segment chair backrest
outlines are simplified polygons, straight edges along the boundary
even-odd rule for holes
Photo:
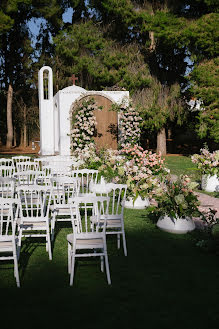
[[[15,215],[14,208],[14,201],[11,199],[4,198],[0,198],[0,236],[1,240],[2,238],[10,235],[14,236],[15,235],[16,227]]]
[[[0,165],[0,176],[5,177],[11,177],[13,176],[14,168],[12,165]]]
[[[90,169],[79,169],[77,170],[73,170],[72,172],[72,176],[75,177],[80,177],[81,181],[81,193],[88,193],[90,192],[89,187],[91,182],[95,184],[97,183],[98,175],[98,170]]]
[[[13,156],[12,159],[14,165],[16,168],[16,164],[19,162],[23,162],[32,160],[31,159],[31,157],[29,156],[24,156],[20,155],[22,156]]]
[[[60,176],[64,176],[68,175],[71,176],[71,171],[70,169],[63,166],[56,166],[55,164],[52,164],[48,165],[42,165],[42,171],[44,171],[47,177],[51,177],[49,178]]]
[[[18,186],[17,188],[19,203],[20,214],[21,218],[30,218],[28,217],[35,218],[48,218],[50,209],[49,209],[51,198],[51,189],[47,186],[31,185],[29,186]]]
[[[126,198],[127,186],[126,184],[122,184],[110,183],[108,185],[110,186],[111,190],[111,191],[109,194],[111,202],[110,201],[109,211],[109,215],[115,215],[115,216],[119,215],[123,215],[124,209],[124,205]]]
[[[12,158],[0,158],[0,165],[13,166],[13,162]]]
[[[14,178],[16,178],[18,185],[32,185],[37,183],[37,179],[40,173],[34,170],[27,170],[29,171],[18,172],[14,174]]]
[[[61,176],[59,177],[54,177],[50,179],[51,183],[52,191],[52,198],[55,204],[67,204],[72,201],[72,199],[79,195],[80,189],[80,178],[75,178],[67,176]]]
[[[0,177],[0,197],[13,198],[14,198],[15,190],[16,180],[14,178],[8,177]]]
[[[37,171],[39,167],[39,164],[33,161],[19,161],[21,162],[17,162],[16,165],[17,172],[19,172],[33,170]]]
[[[86,196],[84,197],[78,197],[74,198],[74,202],[71,205],[71,210],[72,218],[74,218],[76,212],[82,207],[84,216],[83,217],[78,214],[73,222],[73,231],[75,235],[87,233],[98,233],[102,232],[105,233],[106,227],[106,220],[102,220],[105,218],[106,219],[108,214],[108,210],[110,198],[105,196]],[[95,226],[92,221],[95,219]]]

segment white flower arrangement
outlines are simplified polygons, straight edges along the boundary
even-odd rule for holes
[[[121,104],[119,113],[120,115],[119,125],[120,137],[120,146],[123,147],[128,144],[131,145],[135,145],[139,143],[141,131],[140,127],[140,123],[142,120],[141,116],[139,114],[136,109],[133,108],[132,105],[122,105]]]
[[[80,152],[82,150],[91,143],[94,143],[94,136],[97,124],[96,119],[94,114],[94,110],[101,109],[96,104],[93,98],[90,98],[81,102],[76,103],[76,107],[71,116],[71,129],[70,133],[71,139],[71,148],[74,153]]]

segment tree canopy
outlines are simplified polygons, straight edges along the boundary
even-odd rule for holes
[[[37,70],[43,65],[52,65],[54,73],[55,91],[64,87],[69,84],[69,76],[74,73],[79,75],[81,86],[87,89],[94,89],[121,88],[129,90],[136,103],[144,114],[143,126],[158,133],[173,123],[186,125],[188,109],[187,101],[194,98],[202,102],[202,110],[196,113],[194,120],[194,126],[200,138],[210,137],[213,141],[219,142],[218,123],[219,112],[218,105],[218,81],[217,83],[219,45],[218,40],[219,27],[218,18],[218,0],[149,0],[145,1],[137,0],[30,0],[3,0],[0,4],[0,96],[4,105],[0,112],[5,113],[6,99],[9,84],[12,84],[14,95],[29,108],[34,101],[37,105]],[[41,27],[35,45],[33,42],[31,32],[28,24],[31,19],[43,19],[45,23]],[[63,14],[72,8],[72,19],[67,22],[63,22]],[[13,120],[16,120],[16,111],[13,109]],[[27,95],[34,94],[33,99]],[[1,120],[5,120],[1,114]]]

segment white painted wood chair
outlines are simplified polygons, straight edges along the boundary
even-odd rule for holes
[[[17,287],[20,287],[19,273],[18,268],[18,253],[17,248],[16,225],[16,217],[15,204],[15,200],[6,198],[0,198],[0,261],[14,260],[14,274],[16,281]]]
[[[124,255],[127,256],[127,250],[125,233],[124,222],[124,204],[126,199],[127,185],[125,184],[118,184],[110,183],[106,185],[110,188],[111,192],[107,194],[105,194],[110,196],[110,201],[109,210],[107,215],[106,226],[106,235],[117,235],[117,246],[119,250],[120,248],[120,238],[122,235],[123,245]],[[91,220],[95,225],[95,218]]]
[[[73,170],[72,172],[72,176],[75,177],[80,177],[81,181],[81,194],[85,194],[94,193],[89,190],[90,184],[95,184],[97,183],[98,175],[98,170],[90,169],[80,169],[76,170]]]
[[[31,161],[31,157],[29,156],[25,156],[19,155],[21,156],[14,156],[12,157],[13,165],[16,171],[16,164],[22,162]]]
[[[46,176],[49,178],[60,176],[67,176],[65,175],[71,176],[71,170],[68,168],[51,164],[47,165],[43,165],[42,167],[42,171],[44,171]]]
[[[19,212],[18,229],[19,227],[18,242],[19,251],[20,253],[22,238],[25,237],[31,238],[40,237],[44,237],[46,240],[46,249],[49,254],[49,259],[52,259],[51,243],[50,232],[50,209],[51,195],[51,191],[50,187],[46,186],[32,185],[27,186],[18,186],[17,188],[19,203]]]
[[[12,158],[0,158],[0,167],[2,165],[9,166],[13,166],[13,162]]]
[[[108,207],[110,198],[108,197],[84,196],[86,197],[81,197],[75,198],[74,202],[71,206],[72,221],[73,227],[73,233],[67,235],[68,247],[68,271],[70,275],[70,285],[73,285],[74,274],[75,268],[75,262],[76,258],[91,257],[100,257],[101,261],[101,271],[104,272],[104,259],[105,261],[106,273],[108,284],[111,284],[111,280],[110,275],[105,232],[106,228],[106,221],[103,221],[108,212]],[[96,220],[96,225],[91,225],[90,218],[95,216]],[[80,213],[80,208],[83,203],[84,218],[81,218]],[[101,217],[101,223],[99,222]]]
[[[17,172],[13,175],[17,182],[17,185],[33,185],[37,183],[37,179],[39,175],[39,172],[34,170],[29,170],[25,171]]]
[[[0,176],[5,177],[12,177],[14,172],[14,167],[10,165],[0,165]]]
[[[38,171],[39,169],[39,163],[32,161],[21,161],[16,163],[16,171],[19,172],[27,171],[31,170]]]
[[[15,191],[16,179],[15,179],[11,177],[0,177],[0,197],[13,198],[14,198],[15,194]]]
[[[75,178],[67,176],[62,176],[58,177],[54,177],[50,179],[51,183],[52,202],[51,206],[52,216],[51,228],[52,234],[52,240],[54,239],[54,235],[55,225],[57,221],[62,222],[70,222],[72,223],[70,207],[70,202],[71,204],[73,199],[79,195],[80,187],[80,178]]]

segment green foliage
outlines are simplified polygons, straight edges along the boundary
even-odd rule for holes
[[[182,218],[195,216],[197,217],[201,215],[201,214],[198,208],[200,204],[197,197],[193,192],[193,189],[197,187],[198,183],[191,182],[188,176],[180,176],[176,182],[172,182],[170,179],[166,181],[161,192],[156,194],[155,193],[155,198],[158,203],[157,207],[154,211],[158,216],[158,217],[166,215],[176,218]]]
[[[190,93],[203,102],[202,109],[197,116],[198,121],[196,126],[198,134],[202,138],[208,136],[217,142],[219,142],[219,102],[218,104],[219,96],[219,83],[218,79],[219,69],[219,57],[208,61],[206,60],[197,65],[189,76],[189,80],[191,84],[190,89]]]
[[[137,89],[149,86],[151,78],[147,66],[144,62],[143,56],[139,53],[137,45],[121,46],[111,39],[106,37],[102,25],[95,25],[90,21],[74,24],[66,30],[60,32],[54,40],[55,44],[55,51],[61,62],[60,69],[65,71],[67,75],[73,72],[79,74],[81,84],[88,89],[99,89],[116,85],[120,88],[124,88],[132,92]]]
[[[175,121],[178,125],[182,124],[185,118],[185,113],[183,103],[181,99],[180,89],[179,85],[176,84],[170,87],[165,86],[161,85],[158,81],[154,79],[150,89],[149,88],[136,93],[133,97],[134,102],[139,108],[141,115],[144,119],[142,123],[143,128],[153,131],[159,131],[163,127],[168,126],[170,123]]]
[[[218,224],[214,224],[212,227],[212,233],[213,237],[219,239],[219,224],[217,223]]]
[[[219,49],[219,43],[218,39],[219,35],[219,14],[215,13],[211,13],[203,16],[196,20],[190,23],[184,32],[185,36],[187,40],[186,43],[195,59],[212,58],[218,55]]]

